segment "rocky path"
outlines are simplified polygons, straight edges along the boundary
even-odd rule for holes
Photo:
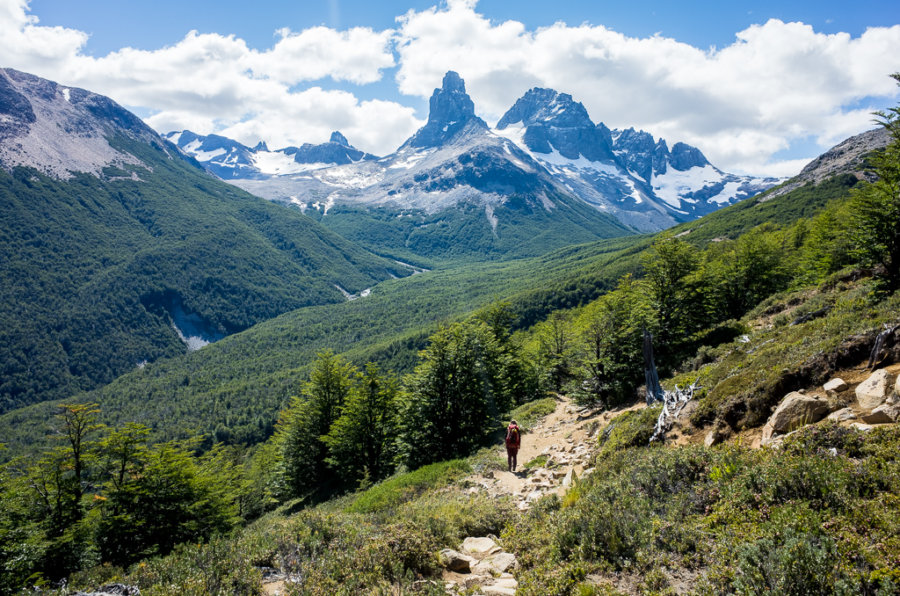
[[[520,510],[527,510],[533,502],[548,493],[563,494],[575,479],[591,473],[590,459],[596,444],[597,434],[609,421],[625,410],[601,411],[577,406],[567,397],[559,396],[555,411],[523,433],[516,472],[501,471],[471,476],[469,480],[473,485],[471,491],[485,490],[493,496],[511,495],[517,502]],[[497,446],[498,453],[505,462],[506,455],[504,446]],[[643,407],[642,403],[628,409]]]
[[[517,472],[491,471],[469,477],[470,491],[474,493],[485,491],[494,497],[510,496],[516,500],[519,509],[525,511],[538,499],[550,493],[563,494],[575,480],[591,473],[590,462],[597,440],[597,434],[609,420],[622,412],[621,410],[603,412],[575,405],[567,397],[558,396],[555,411],[522,433]],[[445,549],[440,556],[444,568],[443,579],[446,592],[450,594],[499,595],[514,595],[518,584],[514,574],[517,564],[515,556],[502,550],[492,537],[468,537],[457,550]],[[504,446],[497,446],[497,454],[505,461],[506,455]],[[628,409],[644,407],[639,404]]]

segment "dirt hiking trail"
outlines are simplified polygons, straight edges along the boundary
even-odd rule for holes
[[[558,395],[555,411],[528,428],[523,428],[516,472],[500,471],[490,471],[472,476],[468,479],[473,486],[469,490],[473,493],[483,489],[493,496],[512,496],[518,503],[519,510],[527,510],[534,501],[546,494],[553,493],[562,495],[575,479],[591,473],[590,460],[596,447],[597,435],[611,419],[626,411],[645,407],[642,402],[626,408],[603,411],[576,405],[566,396]],[[506,462],[505,446],[496,447],[498,455]]]

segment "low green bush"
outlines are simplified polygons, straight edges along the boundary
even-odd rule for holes
[[[382,511],[394,508],[420,494],[428,489],[433,489],[446,484],[470,472],[471,468],[467,460],[451,460],[424,466],[411,472],[400,473],[360,493],[347,507],[347,511],[359,513],[369,513]]]
[[[662,405],[656,405],[651,407],[627,411],[614,418],[600,433],[599,441],[600,449],[598,457],[602,458],[618,451],[632,447],[648,445],[661,409]]]

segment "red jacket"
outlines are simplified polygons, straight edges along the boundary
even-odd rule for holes
[[[519,426],[517,425],[510,424],[507,429],[507,433],[505,441],[507,447],[512,447],[517,449],[520,447],[521,435],[521,431]],[[513,433],[513,428],[517,432]]]

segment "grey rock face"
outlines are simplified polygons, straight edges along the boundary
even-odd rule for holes
[[[122,137],[145,142],[162,151],[166,151],[159,136],[138,118],[108,98],[80,89],[66,87],[38,77],[11,69],[0,69],[0,167],[8,170],[16,166],[32,167],[50,176],[66,179],[72,176],[72,172],[85,172],[100,176],[106,166],[141,165],[140,159],[110,146],[109,138]]]
[[[489,128],[474,112],[474,103],[466,92],[464,82],[456,72],[448,71],[443,78],[442,87],[434,90],[429,102],[429,117],[426,124],[401,146],[401,150],[405,148],[422,148],[437,147],[449,141],[458,134],[468,129],[473,132],[485,131]]]
[[[581,155],[592,161],[614,161],[609,133],[595,126],[583,105],[574,101],[571,95],[557,92],[551,89],[533,88],[517,101],[498,123],[496,129],[502,130],[517,124],[525,127],[524,142],[531,151],[546,154],[550,153],[555,149],[563,156],[570,159],[578,159]]]
[[[824,400],[802,394],[798,392],[792,392],[785,396],[768,421],[763,430],[763,442],[767,442],[776,433],[784,433],[792,431],[807,424],[815,423],[828,414],[828,405]]]
[[[832,176],[843,173],[850,173],[861,179],[868,179],[870,175],[866,172],[865,157],[872,152],[884,148],[889,143],[889,136],[886,130],[881,127],[849,138],[830,149],[806,165],[797,176],[782,187],[773,191],[769,196],[776,197],[808,183],[817,184]]]
[[[886,369],[881,369],[876,371],[856,387],[855,393],[859,404],[863,409],[871,410],[882,404],[890,394],[894,380],[891,374]]]

